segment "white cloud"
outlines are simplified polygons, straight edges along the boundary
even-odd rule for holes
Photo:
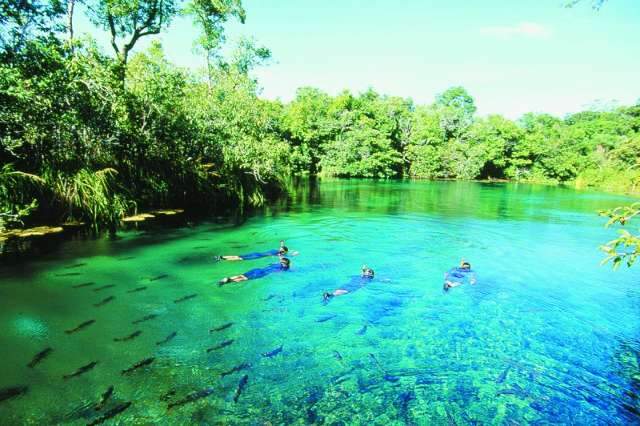
[[[524,22],[510,26],[498,26],[484,27],[480,29],[481,34],[489,36],[507,39],[518,37],[534,38],[539,39],[547,39],[551,37],[552,33],[551,29],[548,28],[541,24],[529,22]]]

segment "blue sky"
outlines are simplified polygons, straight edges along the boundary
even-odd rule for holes
[[[418,104],[432,103],[435,95],[454,85],[463,85],[476,100],[479,114],[499,113],[515,119],[526,112],[546,112],[561,116],[590,107],[595,101],[634,104],[640,97],[640,0],[609,0],[600,11],[592,11],[589,0],[571,9],[563,8],[563,0],[243,0],[247,15],[247,24],[230,23],[227,27],[228,42],[232,44],[241,36],[250,36],[273,51],[273,59],[269,65],[253,72],[263,88],[261,97],[291,101],[298,87],[315,86],[333,95],[346,88],[358,93],[370,87],[381,93],[411,98]],[[193,47],[196,31],[187,19],[176,19],[168,31],[159,37],[170,60],[178,65],[194,68],[203,67],[204,59],[194,53]],[[79,16],[76,24],[80,32],[89,31],[108,49],[105,37]],[[148,46],[148,40],[139,47]]]

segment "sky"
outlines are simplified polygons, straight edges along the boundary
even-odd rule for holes
[[[228,45],[232,45],[241,37],[251,37],[272,51],[273,58],[268,65],[253,71],[262,88],[260,97],[287,102],[294,98],[298,87],[313,86],[333,95],[347,89],[357,93],[371,88],[383,94],[413,99],[416,104],[428,104],[449,87],[461,85],[474,97],[480,115],[499,114],[515,119],[527,112],[545,112],[560,116],[586,109],[618,103],[624,105],[635,104],[640,98],[640,0],[608,0],[600,10],[593,10],[588,0],[572,8],[564,8],[565,0],[243,0],[248,19],[245,24],[230,22],[226,29]],[[193,50],[197,30],[187,18],[178,18],[159,38],[169,59],[177,65],[197,69],[204,66],[204,58]],[[106,36],[80,15],[75,23],[79,32],[90,32],[106,49],[110,49]],[[150,45],[148,39],[139,45],[138,51]]]

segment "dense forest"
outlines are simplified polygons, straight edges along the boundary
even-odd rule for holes
[[[270,59],[271,51],[252,40],[242,40],[230,54],[222,55],[225,22],[234,19],[244,22],[246,14],[239,0],[192,0],[188,2],[148,0],[85,0],[81,5],[93,24],[111,35],[112,52],[102,51],[90,37],[76,38],[73,28],[74,16],[80,9],[75,1],[0,1],[0,228],[40,223],[58,223],[73,219],[112,227],[126,214],[151,208],[170,207],[209,209],[225,205],[257,205],[285,190],[292,175],[380,178],[463,179],[505,179],[528,182],[563,183],[622,191],[637,191],[640,183],[640,105],[581,112],[562,118],[530,112],[515,122],[499,115],[478,117],[473,97],[462,87],[444,88],[431,105],[415,105],[412,100],[380,94],[372,90],[357,94],[345,91],[334,97],[315,88],[301,88],[291,103],[260,99],[259,85],[250,72]],[[196,47],[206,58],[207,68],[198,73],[169,63],[157,41],[146,51],[133,52],[139,40],[163,32],[176,16],[189,16],[200,32]]]

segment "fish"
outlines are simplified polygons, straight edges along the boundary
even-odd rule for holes
[[[102,416],[94,420],[87,425],[89,426],[94,426],[102,423],[120,414],[129,408],[133,403],[129,401],[118,405],[108,411]]]
[[[334,350],[333,353],[334,356],[337,360],[342,361],[343,359],[342,355],[336,350]]]
[[[227,371],[226,372],[222,372],[220,376],[223,378],[236,372],[238,372],[247,369],[251,367],[251,364],[247,363],[243,363],[239,365],[238,365]]]
[[[28,391],[29,387],[22,385],[18,386],[8,387],[0,389],[0,402],[14,398],[23,395]]]
[[[80,267],[85,266],[88,264],[86,263],[78,263],[66,267],[63,269],[71,269]]]
[[[93,290],[95,292],[99,292],[106,289],[115,287],[115,285],[114,284],[110,284],[108,285],[104,285],[106,286],[99,287]]]
[[[228,339],[230,340],[226,340],[219,344],[214,347],[209,348],[207,349],[207,353],[224,348],[231,345],[235,341],[232,339]]]
[[[364,335],[366,333],[368,326],[367,324],[364,324],[361,329],[356,332],[357,335]]]
[[[182,297],[178,299],[174,300],[174,303],[180,303],[194,298],[198,296],[197,294],[191,294]]]
[[[160,341],[156,342],[156,345],[161,345],[167,343],[177,336],[177,332],[175,331],[171,333],[166,337],[166,338]]]
[[[241,379],[239,383],[234,396],[233,399],[234,402],[237,403],[240,396],[243,390],[246,386],[248,382],[248,375],[245,374]]]
[[[155,361],[155,357],[152,357],[141,360],[130,367],[126,369],[121,371],[123,375],[131,373],[140,368],[147,366],[151,364]]]
[[[94,307],[100,307],[114,300],[115,298],[114,296],[110,296],[95,304],[94,303]]]
[[[95,285],[95,282],[86,282],[84,283],[83,283],[72,286],[72,288],[76,288],[75,289],[87,287]]]
[[[127,336],[119,338],[114,338],[113,341],[116,342],[120,342],[129,341],[134,339],[142,334],[142,331],[138,330],[134,332]]]
[[[49,347],[47,347],[35,355],[31,361],[27,366],[29,368],[33,368],[39,363],[43,360],[50,355],[53,350],[53,348]]]
[[[114,387],[112,384],[102,395],[100,401],[96,404],[95,409],[96,411],[100,411],[106,404],[112,396],[114,392]]]
[[[78,272],[68,272],[70,273],[65,273],[55,274],[55,276],[59,277],[63,277],[78,276],[82,274]]]
[[[168,404],[168,408],[169,410],[173,408],[194,402],[207,397],[216,391],[213,387],[209,387],[192,393],[188,395],[182,399],[172,403]]]
[[[209,247],[206,246],[196,246],[192,248],[197,250],[201,249],[205,249]]]
[[[210,333],[217,332],[224,330],[233,326],[235,324],[232,322],[228,322],[230,323],[227,323],[218,327],[214,328],[210,330]]]
[[[264,357],[269,357],[267,358],[273,357],[277,355],[282,352],[283,348],[283,345],[280,345],[279,347],[268,352],[262,353],[263,358]]]
[[[118,261],[123,261],[135,259],[135,256],[127,256],[129,257],[125,257],[117,258]]]
[[[273,294],[270,295],[266,298],[261,299],[261,301],[265,301],[263,302],[269,301],[275,297],[277,296]]]
[[[315,321],[315,322],[322,323],[330,320],[336,317],[336,315],[334,314],[328,314],[330,315],[326,315],[322,316]]]
[[[95,320],[91,319],[93,320],[88,320],[80,324],[74,328],[73,329],[65,330],[66,335],[67,334],[71,334],[79,331],[91,325],[97,321]]]
[[[499,384],[503,383],[506,379],[509,372],[511,368],[511,365],[508,365],[505,369],[498,377],[496,380],[496,383]]]
[[[71,378],[77,377],[95,368],[98,363],[98,361],[93,361],[86,365],[79,368],[73,373],[66,375],[62,376],[64,380],[67,380]]]
[[[157,276],[149,278],[149,281],[155,281],[166,278],[170,275],[166,274],[162,274]]]
[[[127,291],[127,293],[133,293],[143,291],[147,289],[146,285],[141,287],[138,287],[134,289]]]
[[[137,320],[132,321],[132,324],[138,324],[146,321],[151,320],[159,316],[156,314],[150,314]]]

